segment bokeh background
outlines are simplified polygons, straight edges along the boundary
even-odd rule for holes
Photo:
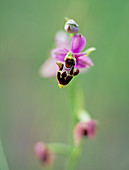
[[[129,169],[129,65],[129,52],[128,48],[129,44],[129,0],[120,1],[114,0],[103,1],[103,0],[53,0],[1,0],[0,3],[0,135],[10,170],[33,170],[46,169],[40,167],[38,162],[35,158],[33,152],[33,146],[37,141],[52,142],[68,142],[69,120],[70,114],[69,110],[67,88],[61,89],[58,88],[56,79],[44,79],[39,76],[39,69],[42,64],[49,56],[49,52],[54,42],[55,33],[59,30],[63,29],[65,16],[75,19],[80,26],[80,32],[87,38],[87,48],[94,46],[98,50],[91,55],[95,65],[87,74],[79,75],[79,82],[84,90],[86,100],[85,105],[94,118],[99,120],[99,129],[96,141],[86,140],[80,164],[80,170],[103,170],[125,170]],[[63,156],[57,156],[55,166],[55,170],[63,170],[66,158]]]

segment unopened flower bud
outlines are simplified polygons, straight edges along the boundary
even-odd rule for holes
[[[77,33],[79,30],[79,25],[72,19],[71,19],[67,21],[64,27],[65,30],[70,33]]]
[[[35,154],[41,163],[45,165],[46,166],[53,165],[55,157],[53,151],[49,148],[43,143],[42,142],[38,142],[38,144],[37,142],[34,148]]]

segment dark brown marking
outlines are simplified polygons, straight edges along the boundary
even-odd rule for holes
[[[75,66],[75,62],[74,59],[66,59],[65,64],[67,68],[69,68],[73,66]]]
[[[66,85],[70,82],[73,77],[72,75],[68,75],[67,77],[66,71],[62,73],[60,71],[57,73],[57,77],[59,84]]]
[[[79,74],[79,69],[77,68],[76,67],[73,71],[73,75],[76,76]]]
[[[83,136],[87,136],[88,134],[87,130],[85,128],[83,131]]]

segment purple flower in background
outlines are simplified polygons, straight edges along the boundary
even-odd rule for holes
[[[36,143],[36,144],[34,148],[35,154],[40,161],[40,162],[46,166],[53,165],[55,157],[53,151],[48,148],[44,143],[40,142]]]
[[[90,138],[94,138],[96,135],[97,125],[97,121],[95,120],[91,120],[93,119],[86,121],[81,121],[78,123],[77,124],[75,127],[74,132],[74,140],[76,145],[79,145],[81,141],[82,138],[86,136]]]

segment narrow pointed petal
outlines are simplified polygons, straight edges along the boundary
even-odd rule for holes
[[[78,58],[82,56],[86,56],[88,54],[86,53],[74,53],[75,58]]]
[[[73,36],[71,46],[71,51],[74,53],[80,53],[84,48],[86,44],[86,40],[84,36],[81,34],[77,34]]]
[[[88,57],[92,52],[96,50],[96,48],[92,47],[84,51],[85,53],[86,51],[87,55]]]
[[[48,77],[52,77],[56,76],[56,75],[58,68],[57,63],[56,65],[56,60],[52,58],[49,58],[49,59],[45,61],[45,63],[41,66],[40,71],[40,75],[43,77],[47,78]]]
[[[65,48],[57,48],[51,51],[51,56],[55,59],[59,61],[64,62],[65,57],[67,54],[69,50]]]
[[[87,56],[82,56],[78,58],[77,62],[76,67],[81,68],[88,68],[94,65],[91,59],[92,58],[90,58]]]
[[[86,129],[86,123],[84,122],[80,122],[76,124],[74,131],[74,141],[76,145],[79,145],[84,135],[83,131],[84,133],[84,129]]]

